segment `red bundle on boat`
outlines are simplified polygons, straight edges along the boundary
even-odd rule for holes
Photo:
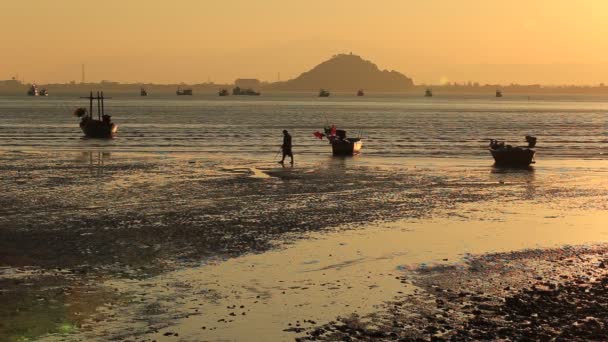
[[[322,133],[318,131],[317,131],[313,133],[314,136],[320,139],[323,139],[325,135]]]

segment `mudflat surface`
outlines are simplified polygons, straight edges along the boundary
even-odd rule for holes
[[[372,318],[377,328],[364,326],[366,334],[375,330],[401,337],[459,336],[474,339],[489,331],[478,328],[480,335],[460,335],[468,320],[448,323],[452,328],[439,327],[430,314],[419,320],[438,329],[428,334],[422,328],[394,329],[406,319],[391,308],[413,296],[420,306],[432,292],[432,280],[452,284],[458,292],[456,278],[479,282],[470,265],[477,259],[481,264],[506,259],[524,264],[531,254],[508,252],[529,248],[552,248],[568,255],[564,244],[595,244],[606,240],[602,213],[607,209],[605,176],[608,168],[603,161],[576,162],[564,160],[548,161],[541,167],[523,170],[495,169],[482,160],[414,160],[392,159],[379,164],[372,158],[298,160],[295,168],[282,168],[271,161],[262,162],[244,157],[225,159],[207,155],[4,151],[0,155],[0,247],[1,285],[0,338],[11,340],[43,338],[73,340],[118,338],[148,340],[244,339],[255,331],[261,339],[367,337],[347,327],[361,317]],[[565,261],[552,259],[553,252],[544,252],[546,262],[556,268],[555,274],[577,277]],[[581,267],[602,262],[602,251],[600,247],[572,261]],[[525,285],[532,273],[496,273],[494,278]],[[524,286],[511,285],[513,291],[491,295],[494,299],[529,295]],[[450,296],[451,310],[467,317],[470,312]],[[520,323],[512,322],[513,332],[521,331]],[[590,301],[575,294],[586,306]],[[500,319],[500,311],[488,313]],[[564,289],[573,285],[563,280]],[[589,280],[590,288],[600,286]]]

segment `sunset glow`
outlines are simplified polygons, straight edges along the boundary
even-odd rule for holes
[[[0,80],[16,76],[31,82],[63,82],[80,79],[80,64],[86,64],[88,81],[107,79],[125,82],[230,82],[239,77],[249,77],[272,81],[291,78],[335,54],[351,51],[377,63],[381,68],[397,70],[413,78],[416,83],[439,83],[443,77],[456,82],[475,81],[479,82],[565,84],[596,84],[608,80],[608,2],[603,0],[567,1],[522,1],[441,0],[419,1],[387,0],[378,3],[337,0],[288,2],[279,0],[251,1],[236,0],[227,2],[188,0],[173,2],[154,0],[106,1],[98,6],[82,0],[36,1],[5,1],[0,12],[0,40],[4,48],[0,65]]]

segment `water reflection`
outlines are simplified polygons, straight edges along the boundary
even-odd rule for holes
[[[75,159],[79,162],[88,164],[90,173],[93,176],[99,177],[104,175],[105,164],[110,160],[111,156],[111,152],[93,151],[86,151],[88,152],[83,152]]]
[[[536,191],[536,184],[535,180],[536,176],[535,168],[533,166],[519,167],[506,167],[493,165],[490,174],[491,179],[501,184],[522,184],[525,188],[524,199],[531,199],[535,197]]]

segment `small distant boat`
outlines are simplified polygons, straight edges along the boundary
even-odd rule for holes
[[[498,90],[496,90],[496,92],[495,96],[498,98],[503,97],[502,91]]]
[[[27,93],[28,96],[39,96],[39,91],[36,84],[32,84],[28,90]]]
[[[507,145],[503,142],[500,142],[494,139],[491,139],[489,148],[497,166],[520,167],[530,166],[528,165],[535,163],[534,157],[536,151],[533,149],[536,145],[537,138],[532,136],[526,136],[525,139],[529,146],[523,147]]]
[[[433,95],[432,90],[430,89],[426,89],[425,94],[424,96],[427,97],[432,97]]]
[[[37,96],[45,96],[45,97],[49,95],[48,90],[45,88],[43,88],[39,90],[39,95]]]
[[[193,93],[192,89],[183,89],[180,87],[179,86],[176,92],[176,93],[178,96],[187,95],[193,95]]]
[[[232,93],[233,95],[237,95],[237,96],[241,95],[252,96],[258,96],[262,93],[258,92],[257,92],[250,88],[244,89],[241,88],[237,86],[238,87],[233,88]]]
[[[363,90],[361,88],[359,91],[358,89],[357,96],[361,97],[359,96],[363,96],[365,95]]]
[[[103,92],[98,92],[96,97],[93,96],[93,92],[91,90],[89,97],[82,97],[90,100],[89,112],[86,108],[78,108],[74,113],[75,116],[81,118],[80,127],[86,136],[90,138],[113,138],[117,132],[118,126],[111,122],[111,116],[106,114],[104,110],[104,97]],[[97,100],[97,119],[93,119],[93,100]]]
[[[328,97],[330,96],[330,92],[324,89],[320,89],[319,94],[318,96],[321,97]]]
[[[229,94],[228,90],[226,89],[222,89],[218,92],[219,96],[228,96]]]
[[[148,93],[146,89],[142,87],[140,90],[140,96],[148,96]]]

